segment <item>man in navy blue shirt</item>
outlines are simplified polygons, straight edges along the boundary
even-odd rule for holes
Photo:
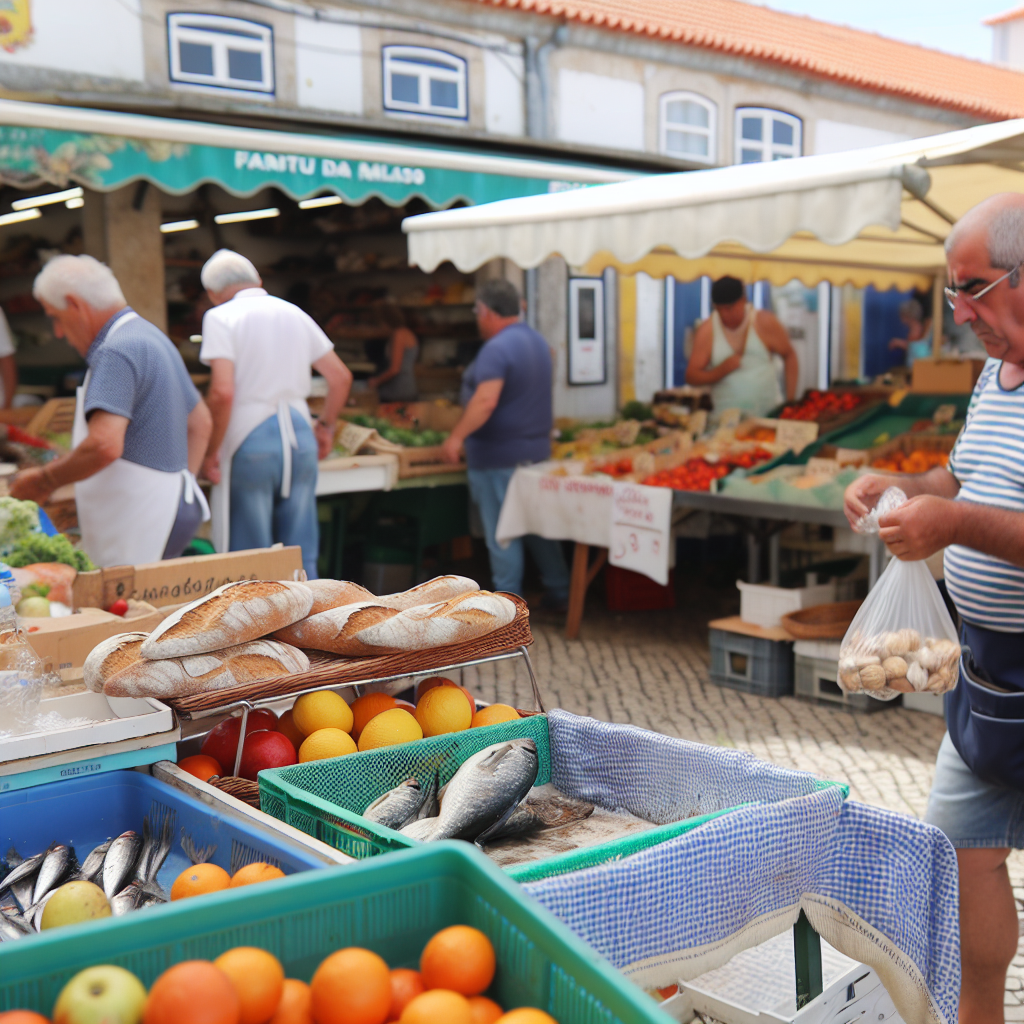
[[[518,293],[510,281],[491,280],[479,287],[474,312],[485,343],[463,377],[461,399],[465,412],[444,444],[446,459],[455,464],[463,447],[466,454],[470,492],[479,508],[489,554],[494,589],[521,594],[524,565],[524,540],[540,570],[545,592],[544,605],[557,610],[567,606],[569,574],[559,542],[532,535],[514,540],[504,549],[496,541],[496,527],[509,482],[516,468],[549,459],[552,424],[552,366],[550,349],[543,337],[520,319],[521,305]]]

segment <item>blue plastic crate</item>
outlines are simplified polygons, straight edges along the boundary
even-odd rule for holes
[[[183,831],[198,846],[217,845],[209,860],[230,871],[233,864],[262,860],[276,865],[287,874],[323,867],[329,862],[318,852],[292,838],[237,817],[219,817],[209,807],[173,787],[140,772],[127,770],[113,772],[0,794],[0,852],[13,848],[24,857],[37,853],[55,841],[73,846],[81,861],[98,844],[131,828],[141,834],[145,815],[153,821],[167,813],[174,813],[174,843],[156,878],[167,892],[178,875],[192,864],[181,847]],[[137,912],[146,915],[163,912],[161,906]]]

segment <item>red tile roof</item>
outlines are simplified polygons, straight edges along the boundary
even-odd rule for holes
[[[982,23],[989,26],[1017,20],[1024,17],[1024,6],[1020,6],[984,19]]]
[[[859,30],[777,11],[738,0],[476,0],[489,5],[522,10],[580,24],[646,36],[789,68],[795,72],[962,113],[988,121],[1024,116],[1024,73],[930,49]]]

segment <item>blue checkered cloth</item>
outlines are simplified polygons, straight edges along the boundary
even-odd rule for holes
[[[730,939],[743,931],[750,946],[790,927],[801,907],[824,937],[839,949],[876,968],[901,1011],[916,1010],[918,1019],[951,1024],[956,1020],[960,977],[956,854],[940,831],[915,819],[843,799],[840,787],[817,789],[812,776],[774,766],[737,751],[690,743],[631,727],[598,722],[555,710],[549,714],[553,782],[566,793],[658,821],[749,803],[690,832],[622,860],[526,885],[525,889],[617,967],[645,986],[664,985],[702,974],[739,950]]]

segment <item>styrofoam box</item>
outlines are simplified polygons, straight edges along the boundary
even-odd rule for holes
[[[79,724],[47,731],[11,735],[0,738],[0,764],[22,759],[169,732],[175,728],[174,715],[169,707],[152,698],[122,698],[108,697],[101,693],[83,692],[40,701],[39,715],[57,713],[65,719],[91,719],[90,724]]]
[[[835,601],[835,582],[800,588],[785,588],[760,584],[753,584],[737,581],[736,585],[741,593],[741,605],[740,618],[746,622],[768,628],[780,626],[782,616],[801,609]]]
[[[943,695],[925,692],[920,693],[909,693],[903,695],[903,707],[944,717],[944,699]]]

